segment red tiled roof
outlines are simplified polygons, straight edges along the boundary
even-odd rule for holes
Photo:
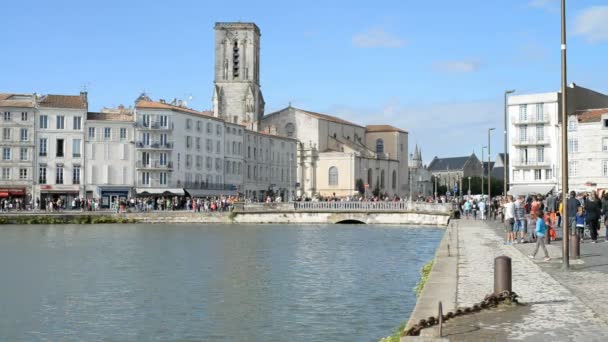
[[[367,125],[366,128],[366,132],[371,132],[369,133],[378,132],[396,132],[407,133],[407,132],[393,126],[389,125]]]
[[[608,114],[608,108],[601,108],[599,109],[592,109],[577,111],[575,114],[577,115],[579,123],[585,123],[600,122],[603,114]]]
[[[87,104],[84,98],[80,95],[54,95],[50,94],[42,97],[40,104],[41,107],[60,108],[87,109]]]
[[[87,114],[87,120],[119,121],[123,121],[127,122],[130,121],[134,121],[134,116],[130,114],[111,113],[89,112]]]

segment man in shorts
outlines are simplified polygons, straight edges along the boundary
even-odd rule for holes
[[[505,228],[506,240],[505,245],[512,245],[515,237],[514,229],[515,219],[515,204],[512,196],[508,195],[505,203],[504,204],[504,224]]]
[[[525,210],[523,198],[522,196],[519,196],[515,202],[514,207],[515,224],[514,227],[515,242],[517,242],[517,232],[519,232],[520,238],[520,244],[525,242],[524,238],[527,233],[527,221],[525,215]]]

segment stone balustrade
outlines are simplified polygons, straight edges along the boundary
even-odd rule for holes
[[[450,214],[451,208],[451,204],[442,204],[418,202],[382,202],[360,201],[351,201],[347,202],[339,201],[332,201],[330,202],[294,202],[272,203],[252,203],[241,206],[235,206],[236,210],[259,212],[272,211],[285,211],[308,212],[420,212]]]

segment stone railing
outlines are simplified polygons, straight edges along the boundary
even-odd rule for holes
[[[388,212],[404,211],[415,212],[427,212],[450,213],[451,209],[451,204],[442,204],[418,202],[411,202],[407,201],[403,202],[385,202],[359,201],[345,202],[336,201],[332,202],[294,202],[296,211],[317,211],[321,212],[332,211],[350,211],[373,212],[383,211]]]

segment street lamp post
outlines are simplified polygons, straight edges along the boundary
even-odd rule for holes
[[[468,194],[470,197],[471,193],[471,178],[469,175],[468,180]]]
[[[481,161],[482,167],[481,186],[481,193],[483,199],[484,191],[484,178],[485,174],[484,159],[484,150],[487,149],[487,146],[483,146],[482,149],[482,157]]]
[[[562,0],[561,3],[561,117],[562,125],[561,129],[562,137],[561,155],[562,173],[562,201],[563,205],[562,220],[563,237],[562,241],[563,269],[565,270],[569,269],[569,239],[568,228],[569,222],[566,208],[568,189],[568,175],[567,126],[567,76],[566,23],[566,1]]]
[[[503,170],[504,168],[503,177],[503,193],[506,197],[508,188],[507,189],[508,183],[507,179],[508,175],[508,170],[507,172],[508,164],[507,166],[508,161],[507,156],[508,149],[507,144],[507,118],[508,112],[507,99],[508,95],[514,93],[515,91],[514,89],[505,91],[504,96],[504,161]]]
[[[488,131],[488,199],[491,200],[491,163],[490,165],[491,159],[491,144],[490,137],[491,131],[495,130],[495,128],[489,128]]]

